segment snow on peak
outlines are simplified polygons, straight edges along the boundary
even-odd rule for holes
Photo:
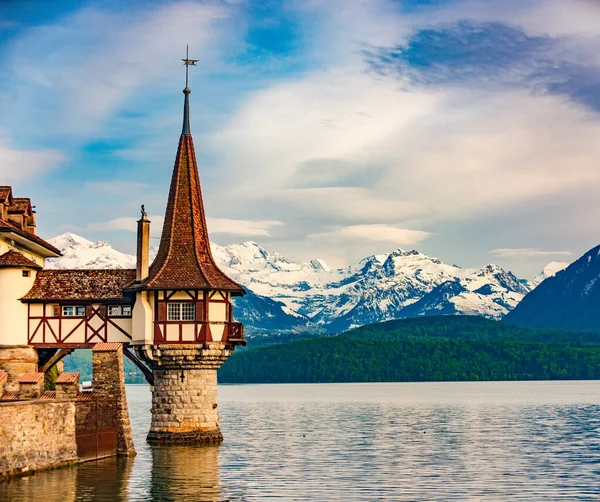
[[[552,277],[562,270],[569,266],[569,263],[563,262],[549,262],[544,268],[541,273],[534,277],[531,281],[532,289],[536,287],[547,278]]]
[[[100,241],[92,242],[78,235],[70,233],[66,233],[48,240],[48,242],[56,247],[62,252],[63,256],[46,260],[46,267],[50,269],[84,269],[107,268],[135,268],[136,265],[134,256],[116,251],[110,244],[105,241]]]

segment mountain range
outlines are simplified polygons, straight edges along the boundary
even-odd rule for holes
[[[350,328],[385,320],[447,314],[477,315],[492,319],[500,319],[515,308],[527,294],[543,281],[567,265],[563,263],[551,263],[532,282],[520,279],[496,265],[491,264],[479,269],[470,269],[448,264],[414,250],[396,250],[388,253],[369,256],[346,268],[332,269],[322,260],[316,259],[302,263],[296,263],[275,252],[268,252],[253,241],[226,246],[212,245],[213,255],[220,268],[247,289],[248,295],[236,299],[235,314],[245,324],[249,334],[293,332],[338,333]],[[135,268],[135,256],[117,251],[105,241],[92,242],[73,233],[66,233],[48,241],[62,251],[63,257],[47,260],[47,268]],[[158,248],[151,248],[151,259],[156,253]]]

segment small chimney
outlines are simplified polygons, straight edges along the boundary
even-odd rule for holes
[[[137,254],[136,277],[136,282],[140,282],[148,277],[149,269],[149,249],[150,227],[150,221],[149,221],[143,204],[141,207],[142,216],[140,220],[138,220],[137,235]]]

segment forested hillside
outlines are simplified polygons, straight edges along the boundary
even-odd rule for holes
[[[365,326],[339,336],[297,341],[237,352],[224,364],[219,373],[219,381],[223,383],[262,383],[384,381],[491,380],[547,379],[600,379],[600,337],[596,334],[575,334],[557,331],[534,331],[507,325],[477,317],[449,316],[393,321]]]

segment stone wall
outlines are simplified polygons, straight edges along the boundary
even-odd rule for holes
[[[61,400],[35,400],[0,403],[0,476],[19,474],[39,469],[53,467],[77,461],[77,453],[75,433],[75,405],[73,401]]]
[[[152,423],[147,439],[152,442],[166,442],[185,443],[189,442],[208,443],[219,443],[224,439],[220,430],[217,400],[217,370],[231,353],[224,343],[211,343],[199,346],[181,345],[163,345],[153,350],[151,363],[154,377],[154,383],[152,399]]]
[[[30,346],[0,346],[0,371],[6,371],[8,375],[8,380],[5,391],[19,391],[19,380],[24,374],[38,371],[38,355],[36,349]]]

